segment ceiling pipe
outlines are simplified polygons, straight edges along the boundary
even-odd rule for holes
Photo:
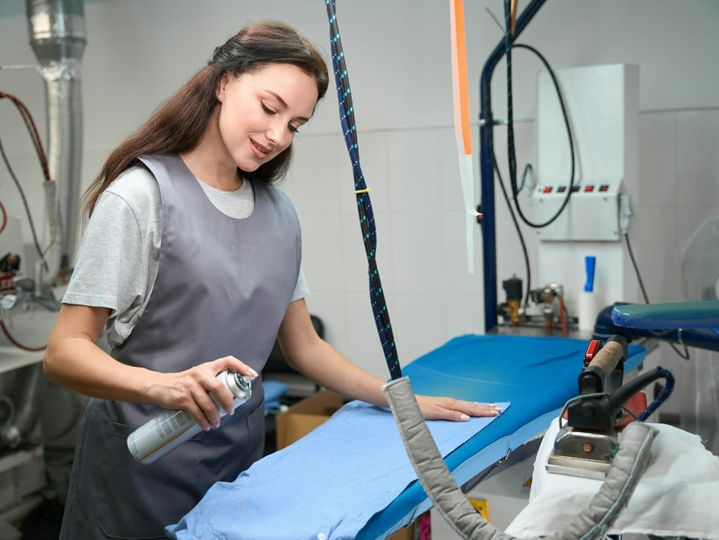
[[[47,182],[47,198],[52,241],[60,246],[59,269],[61,275],[67,273],[75,256],[79,211],[82,147],[82,113],[80,63],[86,44],[84,0],[25,0],[31,45],[40,65],[40,71],[45,81],[48,122],[49,166],[51,178],[57,182]],[[51,280],[57,275],[52,269],[47,277]]]

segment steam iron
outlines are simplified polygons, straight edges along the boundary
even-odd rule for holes
[[[626,405],[642,388],[658,377],[657,373],[653,370],[622,386],[625,359],[627,355],[627,342],[622,336],[614,335],[609,337],[603,346],[599,340],[592,340],[585,353],[584,368],[578,379],[580,395],[565,404],[566,422],[555,437],[554,447],[546,466],[547,472],[579,477],[604,480],[619,446],[617,431],[635,418],[631,415],[625,415]],[[643,401],[644,406],[637,403],[642,411],[647,402],[642,393],[640,398],[633,401]]]

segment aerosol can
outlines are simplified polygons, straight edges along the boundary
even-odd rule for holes
[[[139,462],[145,464],[150,464],[195,435],[201,431],[201,427],[190,414],[182,410],[167,410],[138,428],[128,436],[127,445],[134,458]],[[235,408],[249,400],[252,394],[251,384],[252,378],[243,376],[238,373],[230,371],[224,371],[217,375],[218,379],[222,381],[235,397],[234,404]],[[218,404],[220,415],[222,417],[227,414]]]

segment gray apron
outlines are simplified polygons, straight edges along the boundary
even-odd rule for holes
[[[147,307],[126,342],[111,354],[121,362],[161,372],[175,372],[228,355],[234,355],[260,373],[270,353],[297,282],[301,252],[299,221],[288,199],[278,190],[254,181],[255,207],[250,217],[240,220],[228,217],[215,208],[179,156],[158,155],[140,158],[156,179],[160,187],[163,220],[159,270]],[[264,417],[262,381],[255,380],[251,399],[222,421],[220,428],[200,433],[149,466],[136,463],[125,445],[130,432],[163,410],[155,405],[92,399],[81,426],[61,536],[69,540],[164,538],[163,526],[176,522],[193,507],[216,481],[232,481],[262,455],[264,436]]]

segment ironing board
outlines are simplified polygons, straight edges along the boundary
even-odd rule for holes
[[[614,306],[611,316],[614,323],[618,326],[634,329],[660,330],[681,328],[690,329],[713,329],[719,334],[719,301],[699,301],[690,302],[655,304],[619,304]]]
[[[168,525],[167,532],[171,537],[181,539],[194,537],[232,539],[268,538],[367,539],[382,538],[410,522],[431,505],[417,481],[391,484],[394,474],[367,482],[365,471],[352,463],[366,461],[368,449],[357,443],[358,455],[333,456],[347,467],[338,475],[336,466],[313,466],[324,451],[331,457],[333,436],[350,437],[363,441],[377,435],[376,430],[387,428],[391,413],[353,401],[339,411],[324,425],[290,447],[262,459],[231,483],[218,483],[210,489],[203,500],[177,524]],[[581,370],[586,341],[563,338],[465,335],[455,338],[403,368],[417,394],[446,395],[473,401],[512,403],[496,419],[476,419],[481,428],[468,438],[454,437],[454,433],[471,428],[473,420],[468,423],[429,422],[450,470],[459,484],[463,484],[529,440],[542,434],[567,400],[577,394],[577,377]],[[380,436],[369,451],[376,463],[396,459],[412,471],[401,446],[392,447],[393,455],[387,455],[389,433],[384,439]],[[646,354],[642,347],[630,346],[624,370],[637,369]],[[379,482],[383,496],[367,501],[361,490],[370,488],[376,491]],[[341,493],[353,493],[353,501],[363,501],[362,508],[352,509],[352,501],[340,501]],[[277,503],[270,508],[256,508],[255,501],[274,499]],[[345,433],[348,425],[353,425],[351,434]],[[388,502],[386,493],[396,493]],[[311,482],[306,481],[309,466]],[[368,422],[356,422],[366,417]]]

